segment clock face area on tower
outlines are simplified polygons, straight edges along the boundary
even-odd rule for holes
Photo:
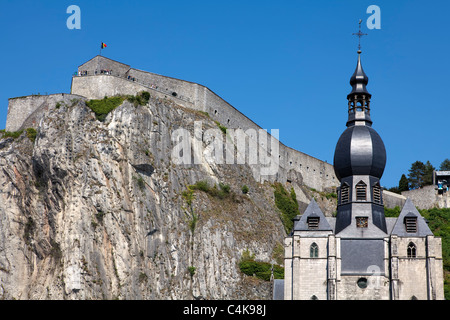
[[[356,226],[359,228],[367,228],[368,226],[368,217],[356,217]]]

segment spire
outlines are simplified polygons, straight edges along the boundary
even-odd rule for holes
[[[358,57],[356,69],[350,79],[350,84],[352,87],[352,91],[347,95],[348,105],[348,118],[347,125],[348,127],[352,126],[356,124],[361,124],[371,126],[372,122],[370,116],[370,104],[371,94],[367,91],[366,86],[369,80],[363,69],[361,62],[361,50],[358,50]]]
[[[368,77],[365,73],[362,66],[361,61],[361,50],[358,50],[358,58],[357,65],[355,71],[351,77],[350,80],[350,85],[352,86],[352,90],[349,96],[354,94],[356,93],[360,93],[365,94],[370,96],[370,93],[367,91],[366,86],[368,83],[369,78]]]
[[[368,34],[361,32],[361,28],[362,18],[359,21],[359,29],[358,33],[352,33],[358,37],[358,60],[356,69],[350,80],[350,84],[352,87],[352,91],[349,96],[356,93],[362,93],[366,94],[370,96],[369,92],[365,89],[368,82],[368,78],[363,69],[361,63],[361,37]]]

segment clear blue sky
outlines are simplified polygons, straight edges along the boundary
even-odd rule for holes
[[[347,95],[350,91],[349,80],[356,66],[357,38],[351,34],[358,31],[358,20],[363,18],[363,32],[368,33],[362,40],[362,62],[369,79],[368,91],[372,93],[372,119],[387,148],[388,161],[381,183],[387,187],[397,185],[402,173],[407,173],[412,162],[429,160],[437,168],[445,158],[450,158],[450,103],[449,97],[450,1],[363,1],[240,0],[142,1],[87,1],[73,0],[45,1],[1,0],[0,5],[0,21],[2,73],[0,83],[0,129],[5,127],[8,98],[33,94],[70,92],[71,76],[78,66],[98,54],[100,42],[104,41],[109,46],[102,51],[105,56],[131,65],[136,68],[203,84],[211,89],[265,129],[280,129],[280,140],[288,146],[332,163],[336,142],[344,130],[347,117]],[[66,27],[67,7],[73,4],[81,8],[81,30],[70,30]],[[381,8],[381,29],[368,30],[365,24],[370,15],[365,10],[373,3]]]

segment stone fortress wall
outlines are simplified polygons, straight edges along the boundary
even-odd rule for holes
[[[147,90],[157,97],[170,99],[182,106],[208,113],[211,118],[229,129],[253,129],[257,131],[262,128],[255,123],[208,88],[202,85],[131,68],[127,65],[103,57],[97,56],[79,67],[77,76],[73,77],[71,92],[89,99],[100,99],[106,96],[112,96],[120,94],[135,94],[140,91]],[[288,147],[280,143],[279,148],[279,158],[280,170],[271,180],[280,182],[295,181],[322,192],[326,187],[337,187],[339,182],[335,175],[333,166],[330,164]],[[270,127],[268,131],[270,135]]]
[[[122,94],[129,94],[134,95],[138,92],[144,90],[151,92],[154,97],[169,99],[184,107],[208,113],[211,118],[228,128],[235,129],[239,128],[244,130],[253,129],[257,131],[262,128],[255,123],[208,88],[199,84],[160,75],[132,68],[128,65],[101,56],[97,56],[78,67],[78,74],[72,78],[71,94],[56,94],[45,96],[30,96],[9,99],[9,104],[6,128],[7,131],[15,131],[29,127],[37,127],[40,117],[58,103],[70,104],[73,99],[101,99],[106,96],[112,96]],[[332,165],[280,143],[279,154],[280,171],[269,180],[281,182],[294,181],[323,192],[326,188],[339,186],[339,182],[336,176]],[[389,194],[384,193],[384,199],[387,205],[403,200],[394,198],[390,201]]]
[[[59,103],[62,104],[70,105],[74,99],[85,99],[81,96],[72,94],[60,93],[62,94],[40,95],[34,95],[9,99],[7,118],[5,130],[12,132],[18,131],[30,127],[36,128],[39,124],[39,122],[43,115]]]
[[[430,209],[435,207],[440,208],[450,208],[450,192],[446,192],[443,194],[438,194],[437,187],[434,185],[429,185],[422,188],[402,192],[402,196],[406,198],[410,198],[419,209]]]

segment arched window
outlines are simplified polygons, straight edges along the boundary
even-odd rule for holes
[[[357,111],[363,111],[363,105],[362,101],[357,101],[356,108]]]
[[[354,103],[353,101],[349,101],[348,105],[349,109],[349,113],[353,113],[355,112]]]
[[[317,296],[316,295],[312,295],[314,296],[311,296],[311,300],[318,300]]]
[[[310,249],[310,258],[316,258],[318,257],[318,253],[319,249],[317,244],[315,242],[311,244]]]
[[[414,295],[413,295],[410,300],[418,300],[416,296]]]
[[[356,184],[356,200],[359,201],[366,201],[367,199],[367,188],[366,184],[362,181],[361,181]]]
[[[370,113],[370,101],[366,100],[365,101],[365,111],[368,113]]]
[[[415,244],[411,242],[408,244],[407,251],[407,257],[410,258],[416,258],[416,249],[417,249]]]

